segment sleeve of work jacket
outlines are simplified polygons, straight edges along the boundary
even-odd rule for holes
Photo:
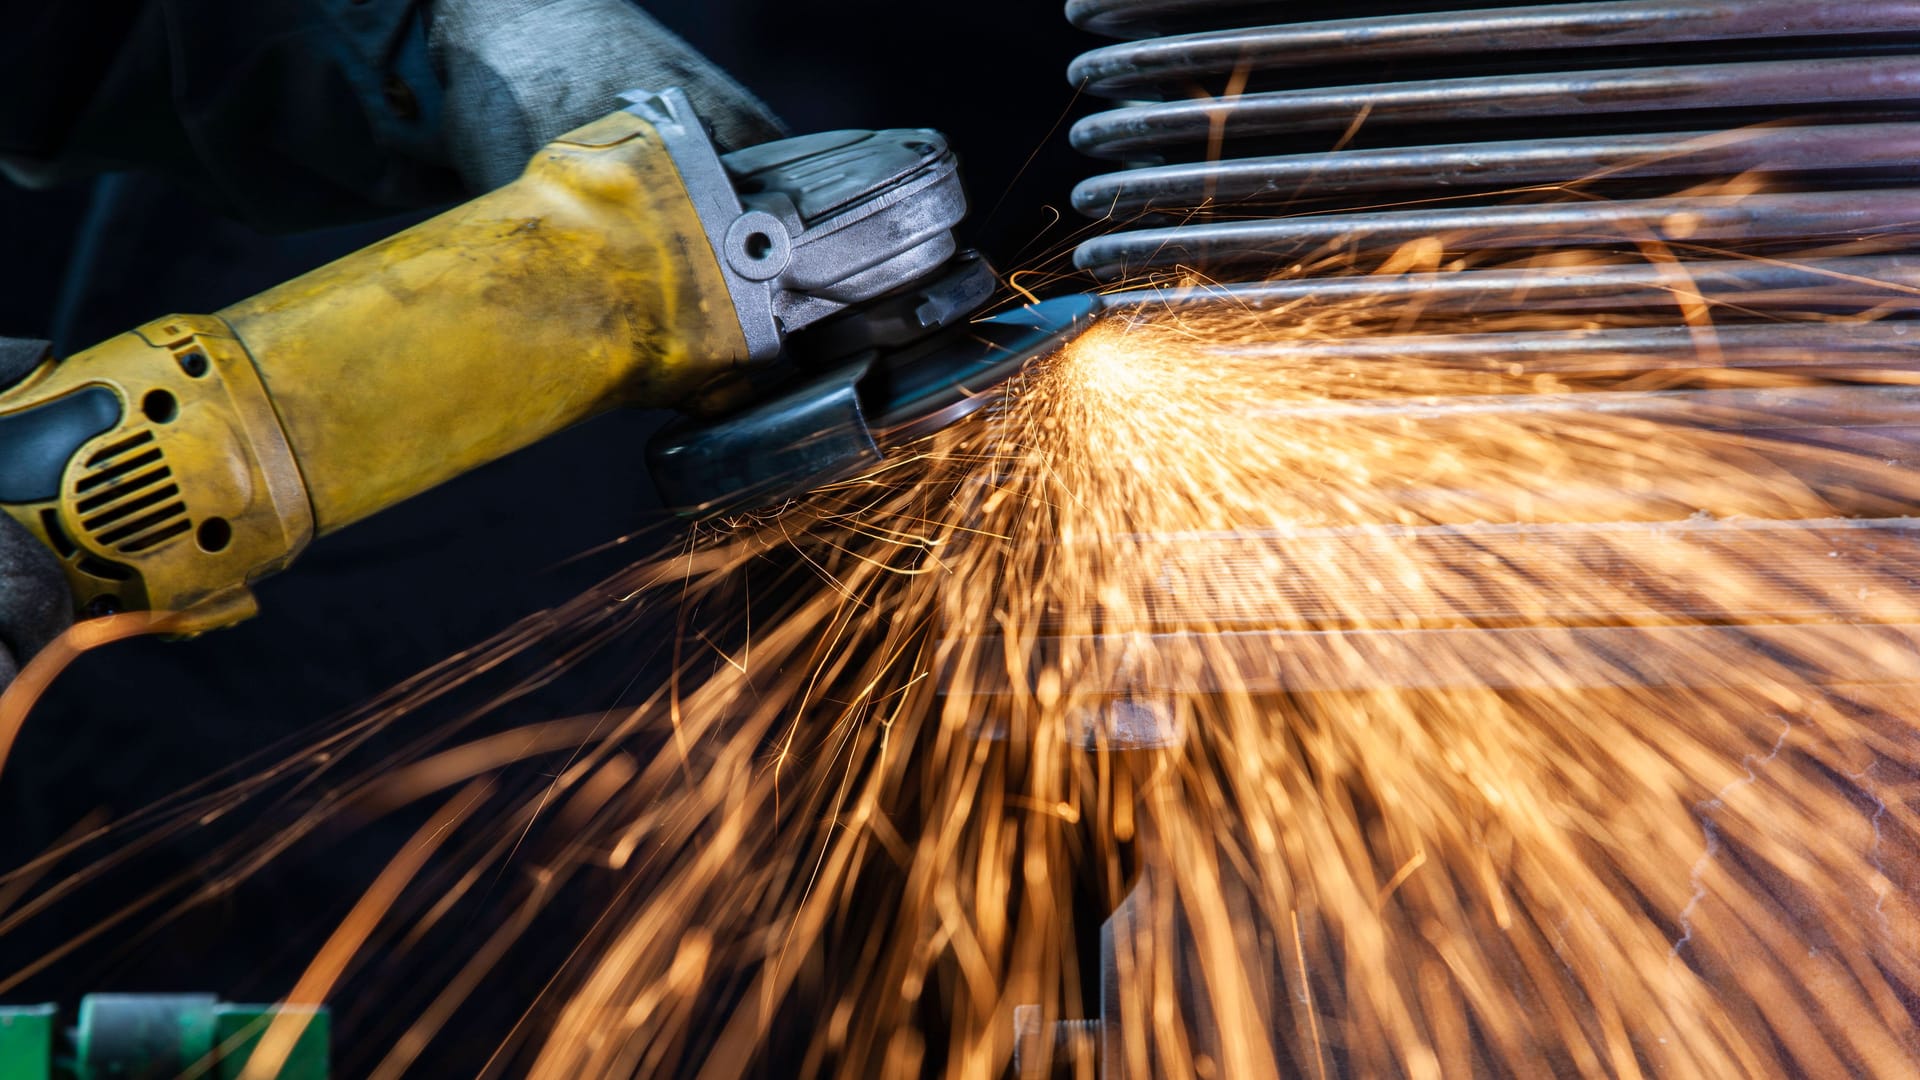
[[[45,185],[78,175],[137,168],[161,172],[203,195],[222,210],[267,228],[287,229],[322,225],[457,199],[460,180],[445,163],[439,132],[441,92],[428,58],[423,4],[408,0],[0,0],[8,19],[0,41],[0,168],[28,185]]]
[[[44,546],[8,515],[0,512],[0,690],[4,690],[24,662],[59,634],[71,622],[72,600],[61,566]],[[32,371],[48,353],[46,342],[0,338],[0,391],[7,388]]]

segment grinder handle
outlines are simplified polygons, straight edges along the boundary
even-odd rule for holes
[[[285,567],[309,541],[617,405],[679,405],[749,360],[744,334],[701,218],[664,142],[647,119],[622,111],[566,135],[540,151],[518,181],[212,316],[169,316],[35,371],[0,395],[0,506],[61,557],[80,611],[146,610],[169,613],[169,629],[189,634],[239,620],[257,609],[248,584]]]

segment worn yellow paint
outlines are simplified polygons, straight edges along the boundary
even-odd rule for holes
[[[326,533],[618,404],[674,405],[747,358],[745,345],[721,272],[674,165],[650,125],[620,112],[545,147],[517,182],[220,313],[253,354],[307,482],[319,531]]]
[[[687,191],[656,131],[638,117],[618,112],[543,147],[519,181],[211,316],[168,317],[44,368],[0,398],[0,415],[102,385],[122,401],[121,423],[83,445],[69,463],[56,500],[3,508],[63,555],[79,606],[110,597],[121,608],[180,612],[172,627],[187,634],[240,620],[257,610],[247,584],[285,567],[308,542],[617,405],[683,405],[748,362],[745,343],[724,279]],[[147,435],[161,452],[194,529],[133,553],[101,541],[101,498],[151,471],[148,467],[80,491],[98,454]],[[141,405],[157,389],[173,396],[178,412],[160,421]],[[199,528],[216,519],[231,535]]]

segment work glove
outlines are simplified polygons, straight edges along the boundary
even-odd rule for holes
[[[783,137],[782,123],[749,91],[627,0],[433,0],[428,48],[445,87],[443,130],[448,157],[467,185],[477,192],[490,191],[515,179],[539,147],[564,133],[618,109],[621,91],[683,88],[724,152]]]
[[[62,632],[71,622],[72,598],[63,571],[51,552],[10,516],[0,512],[0,690],[13,680],[19,666]],[[46,352],[45,343],[0,339],[0,390],[6,389],[37,367]]]

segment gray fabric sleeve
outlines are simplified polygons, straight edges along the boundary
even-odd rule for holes
[[[72,601],[65,577],[55,557],[11,517],[0,512],[0,688],[12,680],[19,665],[43,647],[70,624]],[[46,342],[0,338],[0,391],[32,371],[49,352]]]
[[[23,663],[71,624],[73,602],[64,575],[51,552],[9,516],[0,513],[0,687],[12,679],[19,663]]]
[[[771,111],[736,81],[628,0],[436,0],[431,9],[429,47],[446,89],[444,129],[447,155],[471,188],[488,191],[516,178],[540,145],[620,107],[616,96],[625,90],[683,88],[724,152],[782,137],[785,129]]]

